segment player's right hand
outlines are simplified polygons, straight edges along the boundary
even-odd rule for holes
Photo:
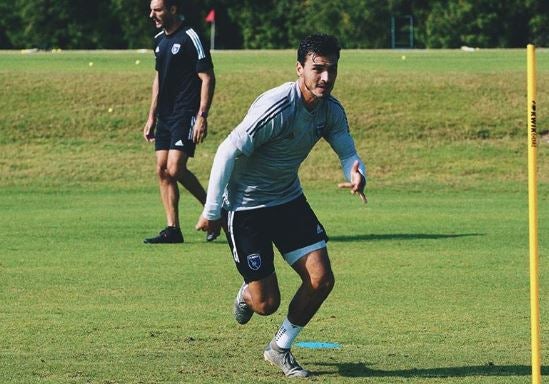
[[[148,142],[152,142],[155,140],[154,129],[154,124],[152,124],[148,121],[143,130],[143,135],[146,141]]]
[[[221,219],[217,220],[209,220],[204,217],[201,214],[195,226],[195,229],[199,231],[210,232],[219,232],[222,223]]]

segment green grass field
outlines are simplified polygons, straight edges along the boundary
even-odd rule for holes
[[[342,348],[323,350],[295,348],[297,360],[317,374],[309,381],[332,383],[530,383],[530,349],[525,50],[483,50],[472,53],[457,51],[343,51],[335,94],[345,106],[357,145],[369,168],[368,206],[335,187],[341,178],[338,162],[326,144],[319,145],[302,167],[301,176],[308,198],[331,237],[329,249],[337,282],[334,292],[297,340],[337,342]],[[16,52],[0,52],[0,70],[2,117],[0,125],[0,383],[274,383],[284,380],[280,373],[262,361],[261,351],[281,323],[298,280],[287,266],[276,260],[283,299],[280,311],[268,318],[255,317],[247,326],[238,326],[232,318],[230,306],[241,281],[224,240],[206,245],[203,234],[192,230],[201,207],[183,192],[181,206],[185,245],[149,247],[141,241],[165,225],[155,180],[152,148],[140,137],[148,109],[153,69],[152,53],[122,52],[69,52],[27,55]],[[294,51],[214,52],[218,86],[210,121],[210,134],[190,165],[204,183],[217,145],[245,113],[248,106],[261,91],[294,78]],[[541,49],[538,53],[539,208],[542,359],[546,366],[549,358],[547,234],[549,230],[549,173],[546,113],[548,103],[549,52]]]

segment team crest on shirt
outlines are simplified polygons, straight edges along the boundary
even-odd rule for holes
[[[172,54],[174,55],[178,53],[180,49],[181,45],[179,44],[174,44],[171,49]]]
[[[260,269],[261,265],[261,258],[260,254],[256,253],[255,253],[247,256],[247,259],[248,265],[250,269],[256,271]]]

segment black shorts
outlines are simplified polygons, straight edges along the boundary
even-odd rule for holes
[[[290,202],[277,206],[247,210],[223,212],[228,224],[228,240],[238,271],[243,277],[245,282],[256,281],[271,275],[274,271],[274,260],[273,243],[287,262],[291,265],[300,258],[311,252],[325,247],[328,238],[322,225],[317,218],[303,195]]]
[[[155,135],[155,150],[179,150],[185,152],[189,157],[193,157],[194,155],[196,145],[193,141],[193,129],[196,118],[195,113],[187,113],[183,116],[175,119],[164,120],[158,119],[157,121]]]

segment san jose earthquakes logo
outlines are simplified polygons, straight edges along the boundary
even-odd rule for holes
[[[252,270],[256,271],[260,269],[262,263],[260,254],[256,253],[255,253],[247,256],[247,260],[249,268]]]
[[[174,44],[171,49],[172,54],[174,55],[178,53],[180,49],[181,44]]]

